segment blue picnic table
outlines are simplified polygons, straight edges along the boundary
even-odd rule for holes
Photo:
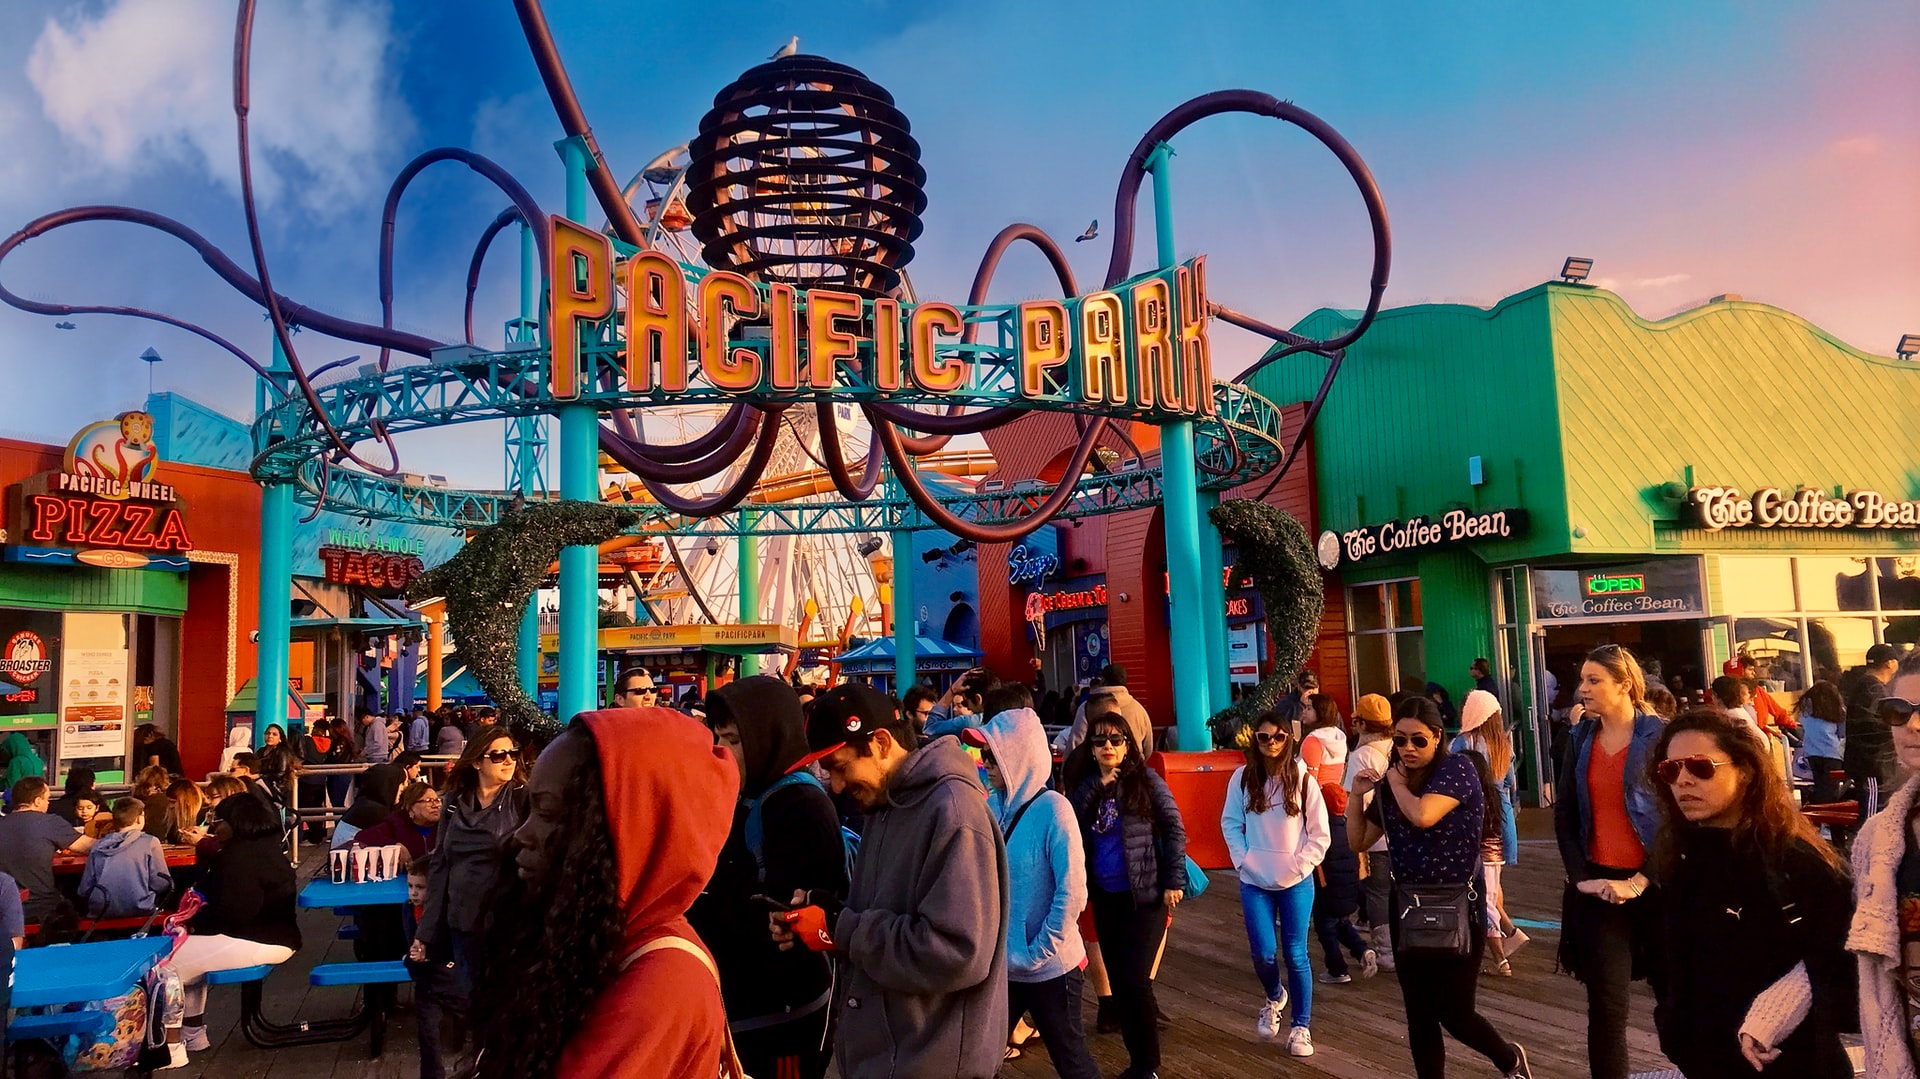
[[[161,934],[153,937],[24,948],[16,953],[12,1006],[19,1009],[103,1000],[124,994],[172,948],[171,938]]]
[[[379,881],[338,884],[326,879],[316,879],[307,884],[298,894],[297,903],[302,908],[347,908],[404,904],[407,900],[407,882],[405,876]]]

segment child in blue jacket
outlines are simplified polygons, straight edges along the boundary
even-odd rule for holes
[[[173,884],[160,840],[144,831],[146,819],[144,802],[134,797],[121,797],[112,804],[113,832],[96,843],[89,853],[77,893],[93,918],[119,918],[153,914],[159,896],[171,890]]]

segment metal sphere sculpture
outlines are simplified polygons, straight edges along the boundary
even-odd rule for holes
[[[894,293],[922,228],[925,174],[907,119],[888,92],[854,69],[813,55],[794,55],[752,68],[720,92],[691,144],[687,203],[708,264],[759,280],[808,287],[833,287],[870,297]]]

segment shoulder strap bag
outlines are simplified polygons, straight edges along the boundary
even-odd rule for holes
[[[703,948],[683,937],[675,935],[667,935],[648,941],[628,954],[622,961],[619,970],[625,971],[641,958],[652,952],[669,949],[685,952],[697,958],[713,977],[716,987],[720,984],[719,974],[713,961]],[[752,1079],[746,1073],[739,1058],[730,1029],[726,1029],[723,1053],[717,1079]]]

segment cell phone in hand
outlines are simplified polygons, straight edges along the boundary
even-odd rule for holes
[[[750,897],[751,901],[764,906],[772,912],[783,913],[796,909],[792,903],[762,894],[755,894]]]

